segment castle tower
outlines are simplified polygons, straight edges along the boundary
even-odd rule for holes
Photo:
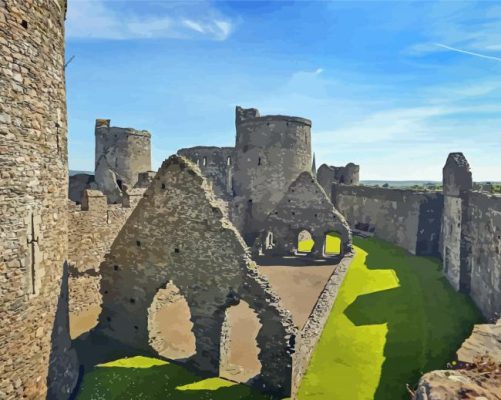
[[[77,382],[78,368],[75,351],[71,350],[68,331],[67,292],[65,269],[67,253],[67,195],[68,185],[66,100],[64,70],[64,22],[66,10],[66,0],[2,0],[0,4],[0,75],[0,294],[1,298],[0,319],[0,398],[5,399],[67,399]]]
[[[284,116],[260,116],[258,109],[244,109],[236,106],[236,137],[235,160],[233,179],[233,192],[235,197],[232,212],[233,220],[242,233],[247,243],[251,244],[268,214],[272,211],[285,194],[289,186],[302,172],[311,171],[312,164],[311,151],[311,121],[303,118]]]
[[[108,197],[108,201],[112,203],[121,202],[124,185],[131,188],[137,183],[139,174],[146,172],[151,170],[151,135],[148,131],[129,128],[110,127],[110,120],[102,119],[97,119],[95,127],[95,181],[99,189]]]
[[[469,292],[469,273],[466,260],[466,250],[467,242],[464,237],[462,228],[465,221],[465,211],[467,207],[467,194],[472,188],[472,176],[468,162],[462,153],[450,153],[443,169],[443,183],[444,207],[442,224],[441,247],[443,262],[444,273],[454,288],[465,292]]]

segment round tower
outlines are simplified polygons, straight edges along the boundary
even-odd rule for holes
[[[109,202],[113,203],[121,202],[125,185],[130,188],[134,187],[138,181],[139,174],[146,172],[151,170],[151,135],[148,131],[129,128],[111,127],[109,119],[97,119],[95,127],[95,181],[98,187],[107,197]]]
[[[303,172],[311,170],[312,163],[311,152],[311,121],[307,119],[282,115],[260,116],[257,109],[244,109],[236,107],[236,136],[235,161],[233,181],[233,193],[235,197],[233,208],[233,219],[242,232],[247,243],[251,243],[265,219],[283,197],[291,183]]]
[[[0,312],[0,399],[40,399],[45,398],[64,399],[69,397],[77,381],[78,367],[75,352],[71,350],[68,329],[66,272],[67,242],[67,207],[68,185],[66,100],[64,70],[64,22],[66,10],[66,0],[2,0],[0,8],[0,72],[0,209],[0,293],[2,301]]]

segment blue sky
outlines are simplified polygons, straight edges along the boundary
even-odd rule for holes
[[[234,1],[149,1],[69,0],[66,57],[76,56],[66,69],[69,128],[69,161],[71,169],[94,170],[94,122],[96,118],[109,118],[115,126],[127,126],[152,131],[153,168],[157,169],[163,160],[179,148],[200,145],[234,145],[234,109],[236,105],[259,108],[262,114],[287,114],[313,119],[312,138],[318,164],[343,165],[351,161],[361,165],[361,179],[441,180],[441,171],[448,152],[463,151],[470,162],[475,180],[501,180],[501,2],[324,1],[270,2]]]

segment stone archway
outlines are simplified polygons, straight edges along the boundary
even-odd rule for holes
[[[184,359],[193,356],[196,351],[195,337],[192,331],[193,327],[189,305],[176,286],[171,281],[162,288],[158,290],[148,310],[148,326],[149,344],[160,356],[171,359]]]
[[[343,248],[342,235],[335,231],[329,231],[325,233],[324,238],[323,253],[327,256],[337,256],[342,254]]]
[[[259,354],[256,338],[262,326],[255,313],[251,308],[248,303],[244,301],[240,301],[238,305],[232,306],[227,309],[225,315],[225,320],[223,325],[221,343],[221,353],[220,376],[224,377],[233,381],[242,382],[246,382],[260,374],[261,370],[261,363],[258,358]]]
[[[297,235],[297,241],[296,245],[297,253],[303,254],[312,252],[315,244],[312,233],[306,229],[301,229]]]
[[[191,314],[192,330],[195,337],[196,353],[187,361],[192,368],[206,375],[217,375],[220,367],[221,335],[227,307],[241,300],[246,301],[252,308],[263,326],[256,336],[262,368],[258,378],[250,383],[268,393],[283,397],[291,394],[292,362],[296,331],[289,313],[281,307],[278,298],[271,289],[269,283],[250,259],[244,242],[221,208],[208,183],[195,166],[182,157],[173,156],[165,161],[132,214],[121,230],[100,268],[103,305],[96,331],[133,348],[151,352],[149,327],[148,312],[159,290],[165,287],[167,281],[172,281],[186,299]]]

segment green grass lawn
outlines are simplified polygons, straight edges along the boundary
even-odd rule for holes
[[[379,240],[354,238],[356,254],[347,274],[299,391],[299,400],[390,400],[409,399],[404,384],[415,384],[422,372],[444,367],[447,361],[452,360],[457,349],[470,332],[473,324],[481,321],[480,315],[466,296],[456,293],[442,276],[440,263],[433,259],[412,256],[399,248]],[[175,364],[146,357],[133,357],[97,366],[84,377],[78,400],[143,400],[170,399],[197,400],[264,400],[269,399],[246,386],[218,378],[204,379]],[[333,237],[327,239],[327,252],[335,252],[339,247],[338,239]]]
[[[238,400],[242,399],[263,400],[269,400],[269,398],[244,385],[235,383],[221,378],[202,378],[177,365],[165,361],[147,357],[137,356],[99,365],[85,375],[77,400],[192,400]]]
[[[354,238],[356,254],[341,288],[299,391],[299,399],[350,400],[382,400],[409,399],[405,387],[406,383],[414,385],[422,373],[437,368],[443,368],[448,361],[452,360],[457,349],[470,332],[473,324],[481,321],[480,315],[467,297],[454,291],[442,275],[440,262],[433,259],[413,256],[394,246],[380,240]]]

